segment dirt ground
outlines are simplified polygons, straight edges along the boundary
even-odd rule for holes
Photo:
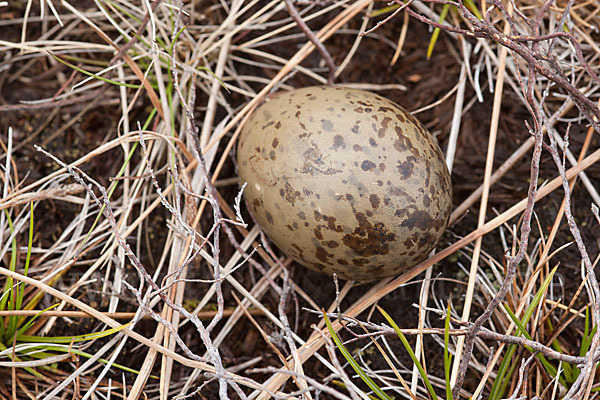
[[[108,84],[90,90],[74,102],[22,103],[52,97],[82,79],[82,75],[48,57],[21,57],[13,50],[6,52],[6,69],[0,61],[0,123],[4,165],[8,143],[8,127],[13,128],[11,161],[14,187],[25,187],[59,170],[59,166],[33,147],[34,143],[69,164],[116,137],[122,123],[118,88]],[[382,95],[413,111],[444,98],[458,82],[460,72],[459,45],[455,39],[442,32],[430,59],[425,56],[432,32],[427,25],[411,19],[402,53],[395,65],[389,66],[402,26],[402,18],[396,18],[365,38],[336,83],[370,83]],[[483,103],[476,101],[464,110],[452,173],[454,205],[459,205],[483,182],[494,94],[485,87]],[[219,350],[225,367],[235,366],[262,356],[261,361],[242,374],[262,383],[272,374],[263,368],[282,366],[277,355],[247,318],[240,318]],[[81,204],[49,198],[37,203],[34,214],[34,248],[50,250],[81,211]],[[450,300],[460,315],[473,247],[469,246],[434,265],[432,276],[436,278],[432,290],[442,306]],[[523,122],[532,120],[526,108],[511,90],[505,88],[495,152],[496,168],[531,136]],[[162,257],[172,217],[166,208],[156,208],[144,222],[140,231],[129,238],[141,261],[152,275]],[[527,196],[531,158],[531,150],[491,189],[488,206],[487,220],[502,213]],[[377,302],[402,327],[417,327],[422,274]],[[293,263],[289,267],[291,280],[320,307],[329,307],[337,298],[334,281]],[[579,286],[581,257],[574,244],[555,255],[552,266],[559,264],[553,298],[570,300]],[[579,182],[573,190],[573,211],[592,261],[600,250],[600,228],[590,211],[591,197]],[[450,96],[439,104],[418,114],[419,120],[435,135],[443,151],[447,149],[453,114],[455,95]],[[102,186],[109,187],[121,169],[122,150],[116,147],[90,159],[81,168]],[[564,195],[559,189],[536,204],[530,247],[535,248],[540,238],[548,236]],[[287,314],[294,333],[307,339],[322,318],[303,309],[313,306],[295,292],[287,304]],[[98,270],[83,289],[73,296],[99,310],[106,310],[111,298],[106,288],[112,278]],[[355,17],[344,29],[324,43],[339,66],[356,39],[354,31],[360,29],[361,17]],[[97,320],[85,318],[58,318],[51,331],[52,336],[68,336],[88,333],[104,326]],[[477,227],[478,201],[444,235],[438,247],[445,248]],[[101,242],[84,253],[82,260],[54,285],[65,292],[104,251]],[[225,203],[232,205],[238,192],[236,172],[232,153],[219,175],[219,192]],[[293,35],[288,39],[265,45],[262,50],[288,61],[307,40],[301,35]],[[423,344],[429,374],[443,378],[443,348],[429,335]],[[576,354],[585,322],[578,318],[559,336],[563,352]],[[148,349],[130,340],[115,361],[139,370]],[[483,237],[484,258],[505,262],[502,238],[497,230]],[[230,60],[238,75],[271,79],[278,71],[260,66],[258,56],[255,65]],[[197,355],[206,351],[195,330],[189,323],[181,328],[180,336]],[[279,329],[265,316],[255,315],[256,320],[285,354],[287,350]],[[188,284],[183,303],[190,311],[207,290],[208,285]],[[582,123],[570,127],[570,150],[578,155],[588,128]],[[152,107],[144,96],[136,101],[129,113],[130,121],[145,121]],[[101,39],[83,23],[63,39],[101,43]],[[6,24],[0,27],[0,40],[19,43],[22,24]],[[251,287],[262,275],[250,265],[234,272],[235,278]],[[558,174],[549,153],[542,154],[539,184]],[[313,358],[303,366],[318,381],[325,381],[331,372]],[[210,279],[212,275],[199,258],[190,264],[188,279]],[[25,1],[0,8],[0,22],[21,17]],[[172,372],[173,394],[191,373],[190,369],[175,362]],[[136,312],[139,304],[130,291],[123,290],[118,312]],[[252,99],[240,93],[223,93],[230,110],[238,110]],[[327,71],[318,53],[314,51],[301,65],[325,76]],[[343,300],[342,309],[365,295],[373,285],[354,286]],[[318,83],[300,72],[286,79],[285,86],[302,87]],[[194,114],[200,123],[210,96],[198,89]],[[399,340],[389,339],[392,353],[405,365],[412,365]],[[373,370],[388,368],[386,363],[372,347],[365,353]],[[10,398],[11,368],[0,368],[1,393]],[[273,289],[260,300],[265,307],[276,314],[280,299]],[[155,333],[157,324],[147,319],[136,326],[136,331],[150,339]],[[224,18],[215,1],[204,16],[207,26]],[[218,397],[218,382],[212,381],[196,397],[209,399]],[[236,251],[227,238],[221,235],[221,258],[228,260]],[[225,308],[237,307],[231,284],[223,284]],[[554,242],[560,245],[573,240],[564,220]],[[264,33],[250,30],[232,39],[232,55],[236,45]],[[463,389],[472,393],[480,382],[480,373],[469,373]],[[470,315],[478,316],[489,300],[481,293]],[[40,36],[40,23],[30,23],[27,29],[28,39]],[[593,183],[600,179],[600,165],[593,165],[586,172]],[[145,390],[148,397],[157,399],[156,380],[150,380]],[[477,96],[471,84],[466,84],[465,105]],[[316,29],[324,25],[329,17],[311,19],[310,26]],[[207,233],[213,222],[208,218],[200,221],[199,231]],[[105,378],[121,382],[122,371],[114,369]],[[56,300],[47,294],[37,309],[51,306]],[[505,233],[521,222],[518,216],[504,224]],[[124,276],[134,282],[137,272],[127,265]],[[514,285],[521,285],[528,267],[522,266]],[[220,106],[214,120],[222,121],[229,113]],[[444,327],[438,316],[429,315],[431,326]],[[93,381],[93,371],[79,382],[82,387]],[[248,81],[249,87],[259,92],[264,83]],[[366,344],[363,340],[348,345],[353,352]],[[593,136],[588,154],[598,147],[598,135]],[[13,205],[12,214],[17,216],[27,204]],[[26,231],[17,238],[22,249],[27,244]],[[572,307],[578,310],[588,302],[582,296]],[[85,351],[93,353],[105,343],[98,341]],[[291,379],[282,390],[291,393],[296,387]],[[1,264],[7,269],[11,254],[6,252]],[[29,274],[43,277],[47,265]],[[91,51],[78,56],[91,59],[100,57]],[[160,375],[161,363],[155,363],[151,373]],[[404,85],[406,90],[387,89],[385,85]],[[136,205],[129,220],[136,218],[142,210]],[[84,221],[85,230],[92,228],[94,217]],[[48,376],[60,380],[61,374],[49,369]],[[557,129],[564,133],[568,123],[558,122]],[[19,371],[30,390],[33,381]],[[227,142],[222,141],[217,154],[223,154]],[[142,155],[135,153],[132,162],[138,165]],[[33,4],[32,15],[39,15],[38,3]],[[116,200],[123,194],[120,186],[113,195]],[[509,297],[508,303],[516,305],[520,299]],[[196,4],[196,12],[203,14],[202,4]],[[216,333],[225,325],[226,318],[216,327]],[[126,373],[130,384],[136,375]],[[351,336],[342,330],[342,337],[349,340]],[[372,320],[382,322],[382,318],[374,314]],[[70,373],[72,367],[64,367],[64,374]],[[480,360],[488,356],[474,352]],[[517,354],[529,354],[522,347]],[[576,110],[567,116],[577,118]],[[208,306],[216,308],[214,298]],[[63,184],[74,183],[66,177]]]

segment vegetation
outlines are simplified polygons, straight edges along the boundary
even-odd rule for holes
[[[599,257],[600,218],[598,126],[598,53],[600,10],[596,1],[550,0],[472,1],[430,0],[381,3],[370,0],[298,1],[151,1],[105,0],[86,2],[16,0],[0,3],[0,103],[2,197],[0,201],[0,397],[5,398],[256,398],[419,399],[502,398],[591,399],[596,395],[600,287],[593,272]],[[406,274],[365,285],[339,281],[303,270],[270,244],[247,210],[234,164],[237,135],[253,109],[276,91],[329,82],[375,91],[407,107],[438,138],[453,176],[454,208],[449,228],[436,252]]]

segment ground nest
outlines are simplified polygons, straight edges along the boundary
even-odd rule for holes
[[[598,29],[600,8],[596,1],[539,0],[481,1],[225,1],[0,2],[0,116],[3,196],[1,201],[0,398],[91,398],[340,398],[596,398],[599,353],[600,288],[594,272],[600,249],[599,182]],[[241,194],[235,159],[238,134],[252,111],[274,92],[327,83],[372,91],[405,107],[435,136],[446,158],[453,184],[453,209],[449,226],[434,252],[408,273],[364,285],[303,269],[272,244],[253,221]]]

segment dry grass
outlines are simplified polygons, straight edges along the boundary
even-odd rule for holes
[[[414,108],[443,140],[450,169],[460,169],[472,153],[461,127],[479,103],[490,112],[486,127],[469,136],[488,144],[479,166],[482,172],[454,185],[469,190],[455,205],[450,232],[435,253],[409,273],[359,288],[323,279],[321,290],[334,300],[327,303],[294,280],[289,259],[279,256],[250,221],[244,221],[231,154],[244,121],[268,93],[305,83],[325,84],[329,72],[280,1],[144,2],[115,1],[75,2],[0,2],[0,73],[3,195],[0,204],[1,281],[5,289],[0,304],[0,398],[260,398],[367,398],[368,389],[335,352],[323,320],[310,311],[328,310],[335,329],[356,349],[355,358],[390,397],[425,399],[428,395],[415,367],[393,343],[393,334],[373,309],[410,282],[420,286],[413,311],[396,314],[439,395],[446,385],[441,357],[444,351],[443,319],[448,301],[451,305],[450,352],[455,355],[451,375],[456,397],[490,397],[503,360],[513,352],[498,398],[594,398],[599,341],[600,295],[593,270],[597,260],[600,217],[590,204],[600,204],[597,189],[599,151],[594,129],[598,129],[598,2],[511,0],[490,14],[489,32],[459,12],[451,11],[444,26],[451,31],[433,53],[456,60],[444,94]],[[369,0],[295,3],[303,18],[323,43],[336,42],[337,77],[350,76],[359,56],[370,52],[369,36],[383,43],[381,74],[387,64],[400,64],[411,55],[405,47],[411,29],[424,22],[438,21],[443,1],[415,1],[404,11],[367,36],[359,35],[385,18],[371,13],[387,5]],[[343,85],[396,94],[425,73],[406,66],[410,74],[393,82],[344,80]],[[518,115],[521,143],[511,142],[502,126],[503,109],[529,111]],[[492,209],[491,199],[508,191],[514,194],[501,210]],[[447,125],[433,119],[437,110],[454,109]],[[505,306],[525,322],[528,338],[519,331]],[[26,332],[16,333],[34,314],[50,306],[51,310],[34,319]],[[48,211],[58,204],[61,214],[55,227]],[[244,339],[258,341],[247,355],[241,350]],[[76,132],[87,145],[83,150],[67,133]],[[527,176],[515,169],[524,162],[531,165]],[[392,31],[387,24],[399,24],[398,36],[386,37]],[[579,197],[563,196],[568,184]],[[451,290],[439,288],[445,280],[454,282]],[[519,184],[506,183],[506,176],[521,178]],[[110,330],[98,337],[75,336]],[[492,5],[476,1],[482,12]],[[115,369],[115,362],[136,371]],[[109,109],[113,115],[91,116]],[[314,328],[297,321],[315,321]],[[440,276],[434,263],[445,266]],[[479,217],[463,216],[470,209]],[[527,361],[535,348],[538,358]]]

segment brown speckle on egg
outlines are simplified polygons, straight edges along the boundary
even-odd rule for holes
[[[401,107],[373,93],[337,87],[311,87],[279,94],[258,108],[243,127],[238,144],[238,161],[240,180],[249,183],[244,194],[250,211],[269,238],[283,251],[300,264],[317,271],[330,275],[335,272],[341,279],[351,279],[364,282],[405,272],[424,259],[435,246],[446,227],[451,209],[451,181],[440,150],[435,140],[419,122]],[[276,117],[285,113],[293,118]]]

